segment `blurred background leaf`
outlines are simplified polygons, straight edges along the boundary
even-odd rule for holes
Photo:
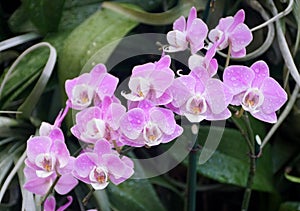
[[[25,6],[25,9],[28,15],[30,20],[37,28],[42,34],[44,34],[48,32],[52,32],[57,30],[60,21],[64,6],[64,0],[24,0],[23,2]]]

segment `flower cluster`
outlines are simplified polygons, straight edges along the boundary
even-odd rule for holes
[[[174,80],[170,90],[171,91],[172,101],[166,106],[179,115],[184,115],[191,122],[199,122],[204,119],[209,120],[220,120],[229,118],[232,114],[228,109],[228,105],[241,106],[243,110],[248,111],[251,115],[260,120],[274,124],[277,120],[276,111],[287,101],[287,94],[277,82],[269,76],[269,70],[267,64],[263,61],[256,61],[250,68],[242,65],[234,65],[226,67],[223,74],[223,81],[215,78],[218,67],[218,62],[214,57],[217,50],[221,50],[227,48],[232,57],[243,57],[246,53],[246,47],[252,40],[252,34],[249,28],[243,23],[245,19],[245,14],[243,10],[239,10],[234,17],[221,18],[218,25],[213,29],[208,32],[207,27],[200,19],[196,18],[196,9],[192,8],[186,23],[182,16],[173,23],[173,31],[168,32],[167,39],[170,46],[166,47],[166,52],[172,52],[181,51],[187,49],[189,43],[191,54],[188,61],[190,72],[188,75],[182,75]],[[206,54],[203,56],[195,54],[200,50],[205,48],[204,38],[208,38],[212,42],[207,44],[206,50]]]
[[[174,22],[173,29],[166,35],[169,45],[159,60],[153,63],[142,64],[134,67],[128,84],[130,93],[122,92],[122,96],[127,99],[127,109],[115,95],[118,79],[107,72],[106,67],[102,64],[96,65],[92,70],[66,82],[65,87],[68,98],[66,110],[60,113],[54,124],[42,123],[39,136],[31,137],[27,143],[27,157],[24,172],[27,180],[24,187],[28,190],[36,194],[44,195],[52,188],[60,194],[66,194],[76,186],[79,180],[90,185],[96,190],[104,189],[111,182],[117,185],[123,182],[132,176],[134,172],[133,160],[120,154],[120,149],[125,146],[140,147],[150,147],[169,142],[180,136],[183,132],[183,128],[176,123],[175,114],[183,116],[193,123],[198,123],[204,120],[214,121],[228,119],[232,115],[229,109],[229,105],[240,106],[256,118],[266,122],[273,123],[277,121],[275,112],[288,100],[285,92],[277,82],[269,76],[269,70],[267,64],[262,61],[255,62],[251,67],[236,65],[226,67],[223,74],[223,81],[217,78],[218,62],[214,57],[217,50],[228,48],[232,57],[243,57],[246,53],[246,46],[252,41],[252,33],[244,23],[245,15],[242,9],[233,17],[222,18],[216,28],[209,31],[205,23],[197,17],[196,9],[192,7],[187,22],[183,16]],[[60,126],[70,107],[77,111],[75,125],[70,129],[73,135],[87,145],[77,157],[71,156],[65,143]],[[188,60],[189,74],[176,77],[171,67],[171,57],[165,53],[181,51],[190,49],[191,55]],[[50,205],[55,207],[55,199],[49,198]],[[208,37],[211,42],[205,44]]]

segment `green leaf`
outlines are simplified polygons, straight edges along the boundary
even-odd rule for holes
[[[166,188],[172,191],[177,194],[177,195],[181,197],[182,195],[177,189],[174,185],[171,184],[168,180],[161,176],[157,176],[157,177],[150,178],[149,181],[153,184],[158,185],[162,187]]]
[[[279,211],[299,211],[300,209],[300,202],[285,202],[283,203],[282,203],[279,209]]]
[[[165,210],[160,201],[153,188],[147,179],[143,179],[139,180],[135,179],[136,180],[130,180],[123,183],[117,186],[111,184],[108,186],[107,193],[112,207],[118,210],[124,210],[125,207],[126,210],[137,211],[143,210],[144,211],[151,211],[155,210],[156,211]]]
[[[21,189],[22,199],[22,205],[24,208],[24,210],[36,210],[35,202],[34,198],[34,194],[31,192],[23,188],[20,188]],[[18,178],[20,186],[21,187],[24,185],[26,180],[23,170],[25,166],[25,163],[23,163],[21,167],[19,169],[17,173],[18,174]],[[15,164],[17,163],[17,159],[20,157],[16,157],[15,155]]]
[[[43,67],[47,60],[48,54],[49,54],[45,48],[45,50],[43,49],[44,50],[39,50],[29,53],[31,54],[26,55],[24,59],[19,63],[9,77],[3,88],[3,90],[1,94],[1,104],[4,104],[6,96],[7,98],[8,96],[13,94],[16,90],[32,77]],[[26,88],[28,87],[23,87]]]
[[[107,192],[106,190],[103,190],[99,191],[94,191],[93,195],[95,198],[101,211],[108,211],[112,210],[110,208],[109,198],[108,200]]]
[[[16,120],[12,118],[4,117],[0,116],[0,127],[5,127],[14,126],[18,125],[18,124],[17,120]]]
[[[133,211],[137,210],[150,211],[154,210],[158,211],[165,210],[165,208],[160,200],[151,184],[148,179],[130,179],[118,185],[110,184],[107,188],[106,192],[111,205],[114,210],[124,210],[124,209]],[[139,162],[135,162],[134,169],[139,172],[143,175],[144,170]],[[132,153],[128,153],[132,156],[130,157],[136,157]]]
[[[91,15],[99,9],[100,3],[104,0],[96,0],[80,1],[66,0],[61,16],[60,20],[58,24],[58,31],[60,32],[64,30],[72,30],[80,24]],[[10,18],[8,22],[11,30],[16,33],[26,32],[33,31],[38,31],[37,27],[33,24],[29,18],[29,14],[25,5],[26,4],[22,4],[13,14]]]
[[[203,10],[205,7],[206,1],[197,1],[193,2],[189,1],[183,1],[183,3],[180,3],[175,7],[165,12],[159,13],[152,13],[146,12],[138,8],[134,5],[114,2],[103,2],[102,7],[106,8],[119,13],[126,17],[139,22],[152,25],[161,25],[172,24],[176,19],[182,15],[187,16],[189,13],[191,7],[195,5],[198,10]]]
[[[78,76],[84,66],[94,54],[100,53],[102,57],[97,57],[94,63],[105,63],[109,56],[116,46],[118,42],[115,42],[124,36],[134,27],[139,23],[127,19],[116,13],[103,9],[98,11],[90,17],[75,29],[74,29],[65,42],[58,64],[58,72],[61,90],[65,100],[66,96],[64,89],[65,80]],[[101,50],[104,46],[114,42],[107,51]],[[70,127],[71,120],[69,115],[67,121]]]
[[[3,88],[3,91],[1,95],[0,108],[3,109],[7,109],[7,108],[13,100],[19,99],[18,97],[22,95],[26,97],[29,94],[28,89],[36,80],[35,79],[39,76],[42,69],[45,65],[49,56],[49,50],[45,48],[37,49],[25,56],[25,58],[15,67],[13,72],[12,72]],[[45,37],[44,41],[51,43],[55,47],[59,53],[62,48],[65,38],[69,35],[70,31],[65,31],[59,33],[51,34]]]
[[[239,131],[232,129],[226,128],[223,134],[223,136],[217,149],[210,159],[205,163],[203,165],[199,165],[197,169],[199,173],[207,177],[218,181],[224,183],[245,187],[247,179],[249,168],[248,148],[246,143],[243,137]],[[253,189],[262,191],[266,191],[271,192],[274,190],[272,182],[272,162],[270,152],[270,148],[266,147],[264,151],[263,156],[257,160],[257,167],[256,174],[254,180]],[[201,146],[203,145],[207,137],[208,132],[217,133],[222,128],[202,126],[200,130],[198,138]]]
[[[59,78],[61,82],[62,87],[64,87],[64,83],[66,79],[77,77],[85,64],[96,52],[106,45],[112,42],[121,38],[128,33],[131,29],[137,25],[137,22],[131,21],[116,13],[104,9],[99,11],[98,11],[90,17],[75,29],[69,36],[65,42],[64,46],[59,63]],[[104,63],[106,60],[101,61]],[[103,54],[107,54],[104,51]],[[106,58],[107,59],[109,55],[107,55]]]
[[[37,31],[37,29],[35,25],[29,20],[29,15],[24,4],[21,4],[21,5],[11,16],[8,21],[8,25],[9,25],[11,31],[15,33],[22,33],[26,32]]]
[[[64,0],[24,0],[23,2],[25,5],[26,10],[28,14],[29,18],[32,22],[38,29],[41,33],[51,32],[52,31],[56,31],[62,14],[64,4]]]
[[[9,170],[11,170],[11,167],[13,163],[13,159],[20,151],[21,150],[25,148],[18,143],[13,143],[3,148],[0,152],[0,170],[1,168],[0,175],[0,184],[2,184],[3,180],[7,179],[6,176],[10,173]],[[1,186],[0,190],[2,188]]]
[[[44,90],[51,75],[54,68],[54,66],[56,62],[56,58],[57,54],[55,49],[53,46],[46,42],[42,42],[35,45],[28,49],[28,53],[29,52],[36,49],[37,48],[44,47],[48,47],[50,50],[49,57],[47,62],[38,80],[33,89],[29,95],[23,103],[17,110],[22,112],[23,113],[17,115],[18,118],[28,118],[30,117],[33,110]]]
[[[91,15],[95,13],[99,8],[100,4],[101,1],[99,0],[94,3],[88,4],[87,0],[83,2],[86,4],[80,5],[73,5],[70,7],[64,9],[58,28],[59,31],[64,30],[70,30],[75,28]]]

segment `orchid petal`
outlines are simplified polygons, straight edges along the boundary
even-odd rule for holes
[[[38,155],[44,153],[49,153],[53,142],[49,137],[45,136],[37,136],[39,137],[34,137],[29,139],[27,142],[27,156],[30,162],[35,163],[35,160]]]
[[[124,115],[121,117],[120,122],[120,126],[121,130],[124,134],[126,136],[131,139],[137,139],[140,135],[145,123],[145,115],[143,110],[139,108],[135,108],[131,110],[130,110]]]
[[[262,105],[262,110],[265,114],[269,114],[274,112],[278,110],[287,100],[287,95],[283,88],[281,87],[277,81],[272,78],[268,77],[269,78],[265,78],[261,86],[261,90],[263,94],[264,98],[264,101]]]
[[[173,30],[177,30],[183,32],[186,30],[186,22],[184,17],[182,15],[181,17],[174,21],[173,26]]]
[[[224,70],[223,79],[224,83],[231,89],[233,95],[239,94],[239,93],[244,91],[250,87],[253,80],[255,76],[253,70],[245,66],[237,65],[233,65],[228,67]]]
[[[257,61],[250,67],[254,72],[255,73],[255,77],[252,83],[252,87],[256,87],[259,88],[263,82],[265,78],[269,77],[269,68],[267,64],[263,61]]]

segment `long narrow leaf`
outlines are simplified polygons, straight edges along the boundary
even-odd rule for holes
[[[21,188],[21,192],[22,196],[22,211],[30,210],[31,211],[35,211],[36,209],[34,197],[33,193],[30,192],[23,188]],[[17,172],[20,186],[21,187],[25,184],[25,178],[23,170],[25,165],[24,162],[23,163]],[[15,156],[15,165],[17,165],[19,158],[20,157]]]
[[[6,179],[4,183],[1,188],[0,193],[0,204],[6,191],[11,181],[23,163],[26,157],[26,151],[24,151],[24,152],[20,158],[19,159],[15,166],[10,173]],[[18,151],[18,150],[19,149],[15,150],[15,153],[19,152]],[[15,154],[12,154],[12,159],[14,155]]]
[[[187,16],[191,7],[196,6],[198,10],[203,10],[205,7],[206,1],[199,0],[194,2],[188,1],[184,1],[177,6],[165,12],[159,13],[152,13],[146,12],[142,10],[132,6],[133,5],[128,4],[113,2],[103,2],[102,7],[112,10],[121,14],[133,20],[143,23],[153,25],[162,25],[171,24],[175,20],[181,15]]]
[[[56,60],[57,54],[55,49],[53,46],[46,42],[42,42],[37,44],[26,50],[23,54],[29,53],[31,51],[41,47],[48,47],[50,50],[50,54],[48,60],[38,81],[32,91],[26,99],[24,103],[19,107],[18,111],[19,111],[23,112],[16,117],[20,118],[29,118],[43,91],[52,73]]]
[[[0,43],[0,51],[2,51],[16,46],[32,40],[36,39],[40,37],[40,35],[36,33],[28,33],[23,35],[22,35],[5,40],[1,42]]]

